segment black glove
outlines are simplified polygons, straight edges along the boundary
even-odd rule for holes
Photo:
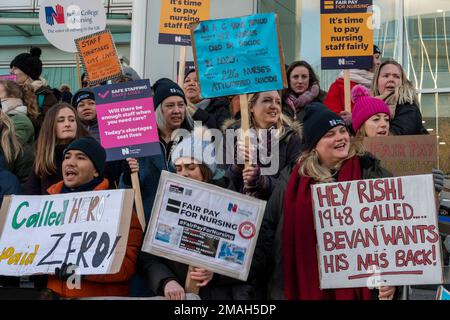
[[[57,266],[55,269],[55,276],[59,279],[63,281],[67,281],[67,279],[71,276],[75,274],[75,272],[76,266],[75,266],[71,263],[68,264],[64,263],[58,268]],[[71,272],[68,271],[69,267],[72,267],[70,266],[74,266],[74,268],[71,268]]]
[[[435,191],[439,193],[440,192],[441,192],[444,186],[444,172],[440,170],[436,169],[433,168],[432,170],[434,186],[435,187]]]

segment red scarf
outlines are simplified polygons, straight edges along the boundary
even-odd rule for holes
[[[284,283],[284,291],[286,299],[291,300],[371,300],[371,291],[366,288],[353,288],[320,290],[319,271],[318,261],[316,248],[317,244],[316,232],[314,228],[314,219],[312,207],[312,201],[311,186],[315,181],[311,178],[298,175],[300,164],[297,164],[293,170],[286,191],[284,199],[284,219],[282,244]],[[345,181],[360,180],[362,176],[359,160],[357,156],[345,161],[339,173],[337,181]]]

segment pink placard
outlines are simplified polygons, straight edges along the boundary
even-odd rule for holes
[[[155,117],[152,98],[145,98],[127,101],[116,103],[104,104],[97,107],[97,115],[101,141],[104,149],[121,147],[125,145],[134,145],[158,142],[157,126]]]

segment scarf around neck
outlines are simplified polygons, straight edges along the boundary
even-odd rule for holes
[[[368,288],[320,289],[320,277],[317,253],[316,249],[317,241],[315,229],[311,186],[316,182],[311,178],[299,175],[300,164],[297,164],[293,170],[287,187],[284,199],[284,215],[282,245],[282,256],[285,298],[289,300],[371,300],[372,294]],[[356,156],[345,161],[338,175],[337,181],[347,181],[358,180],[362,178],[359,158]]]
[[[27,113],[27,107],[23,105],[23,101],[21,99],[17,98],[7,98],[2,101],[1,102],[1,109],[5,114],[12,115],[22,114],[26,115]]]

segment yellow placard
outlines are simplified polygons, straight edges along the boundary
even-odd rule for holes
[[[346,14],[321,14],[321,29],[322,36],[321,47],[321,57],[364,56],[371,55],[373,50],[373,32],[369,27],[368,22],[373,13],[350,13]]]

